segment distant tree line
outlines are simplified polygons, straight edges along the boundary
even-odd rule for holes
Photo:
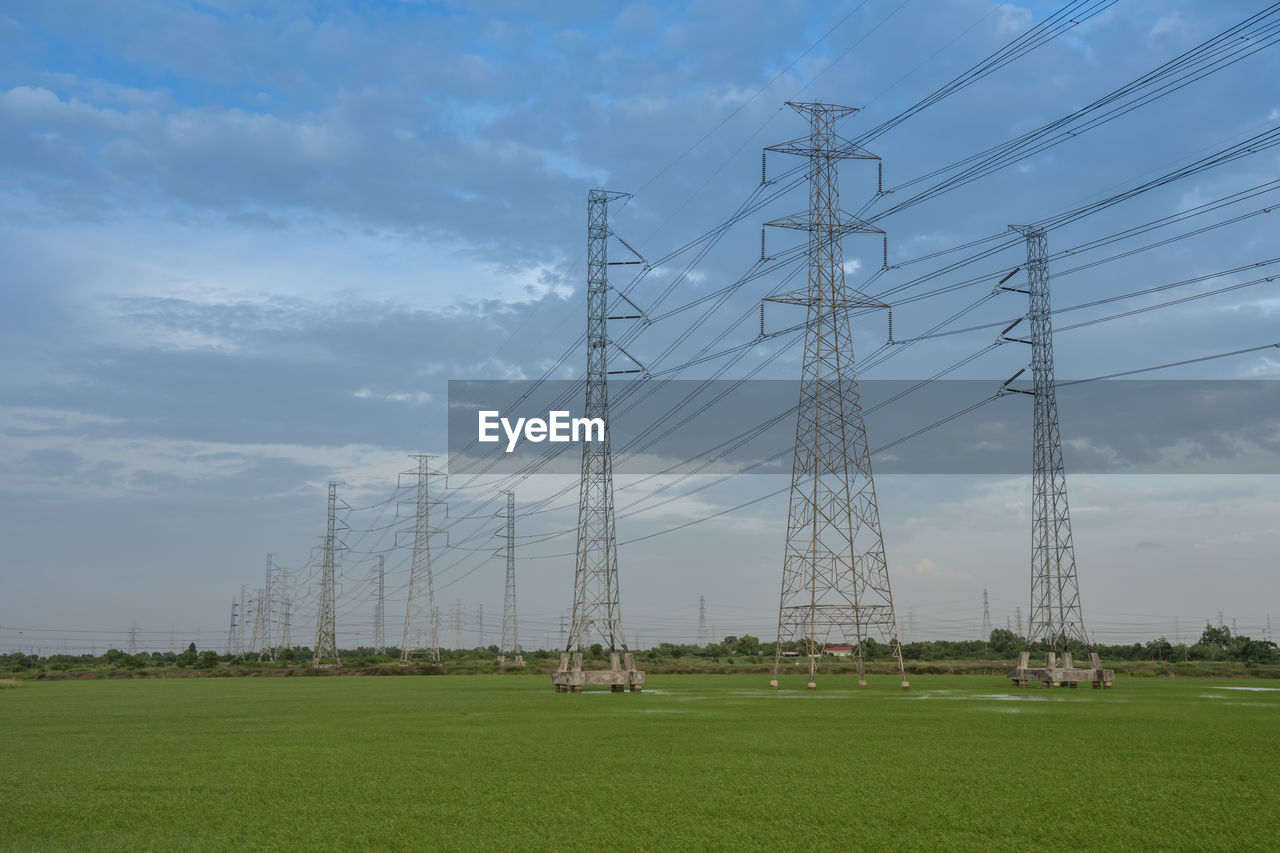
[[[212,670],[221,666],[276,667],[309,666],[313,651],[304,645],[278,650],[275,661],[258,653],[233,656],[210,650],[199,651],[193,642],[182,652],[128,653],[112,647],[101,654],[56,654],[44,656],[19,652],[0,655],[0,672],[71,671],[99,668],[126,670],[161,668]],[[1174,644],[1163,636],[1145,643],[1126,645],[1096,644],[1092,650],[1108,661],[1232,661],[1251,666],[1280,663],[1276,643],[1233,634],[1226,626],[1206,625],[1199,640],[1192,644]],[[999,627],[985,640],[930,640],[902,644],[903,657],[910,661],[1007,660],[1027,648],[1025,637]],[[761,659],[774,657],[777,644],[750,635],[728,636],[718,643],[700,645],[663,642],[636,655],[642,660],[661,661]],[[346,666],[375,666],[400,660],[400,650],[392,646],[380,651],[367,647],[339,651]],[[441,665],[496,663],[500,653],[496,645],[460,650],[440,649]],[[868,637],[861,650],[867,661],[891,660],[892,652],[890,645]],[[534,664],[558,659],[559,651],[542,649],[522,652],[527,663]],[[783,653],[807,654],[807,640],[801,639],[782,643]],[[588,661],[603,661],[607,652],[598,642],[584,651]],[[410,663],[426,665],[432,662],[428,652],[417,651],[410,655]],[[1069,649],[1081,659],[1090,650],[1078,642]],[[1034,655],[1047,650],[1041,642],[1029,647]]]

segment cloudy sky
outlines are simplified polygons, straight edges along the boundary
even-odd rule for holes
[[[586,191],[597,186],[634,193],[610,208],[612,227],[656,266],[635,283],[633,267],[615,267],[615,281],[656,322],[616,330],[646,367],[674,378],[795,378],[800,337],[785,333],[716,360],[688,363],[756,338],[760,297],[804,282],[793,233],[769,234],[770,265],[758,265],[760,222],[805,209],[804,187],[772,198],[711,241],[692,244],[760,195],[760,149],[807,133],[785,100],[825,101],[862,108],[841,126],[849,138],[894,117],[1057,11],[1064,3],[996,3],[991,0],[633,4],[513,3],[137,2],[126,4],[13,2],[0,11],[0,359],[0,649],[122,646],[135,622],[141,647],[222,646],[233,596],[260,585],[267,553],[291,571],[294,639],[312,642],[316,596],[312,549],[325,529],[325,482],[341,479],[345,525],[337,630],[343,647],[372,641],[372,570],[385,557],[389,640],[400,637],[409,560],[394,531],[408,524],[397,477],[415,452],[444,454],[449,379],[577,379],[583,368]],[[1062,407],[1066,464],[1111,453],[1112,470],[1091,463],[1070,485],[1085,620],[1102,640],[1189,636],[1218,612],[1256,636],[1280,601],[1275,562],[1280,486],[1277,476],[1210,473],[1185,462],[1248,440],[1250,453],[1276,450],[1276,420],[1209,395],[1190,403],[1195,429],[1178,436],[1179,411],[1152,412],[1169,473],[1127,471],[1125,448],[1098,448],[1071,434],[1071,406]],[[1050,231],[1052,262],[1054,306],[1071,306],[1194,278],[1186,285],[1060,315],[1055,346],[1059,379],[1085,378],[1278,342],[1274,191],[1123,240],[1089,248],[1090,243],[1276,180],[1280,155],[1266,147]],[[849,283],[880,294],[994,245],[1010,223],[1033,222],[1112,195],[1280,126],[1280,47],[1266,47],[1097,126],[1076,125],[1061,143],[883,219],[892,269],[882,274],[878,239],[848,238]],[[947,178],[950,165],[1072,113],[1262,10],[1264,3],[1123,0],[869,142],[883,159],[885,195],[876,199],[876,168],[854,161],[840,171],[844,207],[878,213]],[[773,632],[787,512],[778,475],[618,481],[623,617],[641,644],[696,635],[700,595],[717,634]],[[892,474],[877,479],[894,593],[907,637],[978,635],[985,587],[999,626],[1029,599],[1028,477]],[[522,644],[555,643],[571,591],[576,495],[572,478],[473,479],[456,476],[432,481],[448,510],[434,554],[446,646],[460,600],[465,645],[498,642],[504,564],[491,556],[505,487],[532,513],[517,521]],[[1025,347],[989,347],[997,327],[886,349],[884,312],[855,317],[855,343],[869,378],[923,379],[981,352],[947,376],[998,384],[1027,363]],[[1011,320],[1026,310],[1018,293],[980,300],[1023,256],[1013,243],[988,258],[903,290],[889,301],[964,282],[966,286],[895,306],[895,338],[918,336],[970,306],[947,330]],[[1273,379],[1280,373],[1280,350],[1183,365],[1159,378]],[[991,405],[1023,409],[1025,431],[998,437],[1030,449],[1030,407],[1018,394]],[[1206,297],[1072,329],[1064,326],[1203,293]],[[869,416],[872,446],[889,444],[903,427]],[[796,324],[795,308],[770,305],[770,332]],[[796,165],[771,153],[770,178]]]

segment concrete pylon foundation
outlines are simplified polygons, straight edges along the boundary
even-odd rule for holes
[[[629,652],[622,655],[616,652],[610,652],[610,668],[601,670],[583,670],[582,665],[582,652],[561,653],[558,669],[551,674],[555,692],[562,693],[568,692],[581,693],[585,686],[610,686],[612,692],[642,692],[646,674],[636,668],[633,654]]]
[[[1020,653],[1016,668],[1006,671],[1014,686],[1027,687],[1030,682],[1037,681],[1047,688],[1075,688],[1081,683],[1090,683],[1094,689],[1112,689],[1114,682],[1114,671],[1101,668],[1099,656],[1095,653],[1090,653],[1090,666],[1086,668],[1075,668],[1071,652],[1063,653],[1061,663],[1055,651],[1046,653],[1045,667],[1031,668],[1030,663],[1030,652],[1024,651]]]

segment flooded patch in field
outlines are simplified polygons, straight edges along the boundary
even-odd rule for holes
[[[1280,692],[1280,688],[1268,687],[1238,686],[1215,686],[1208,689],[1223,690],[1246,691],[1253,692]]]
[[[924,694],[897,697],[904,699],[929,699],[962,700],[1011,701],[1061,701],[1065,697],[1030,694],[954,694],[950,691],[932,691]]]

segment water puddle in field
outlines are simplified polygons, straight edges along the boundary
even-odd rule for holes
[[[897,698],[912,700],[937,699],[960,700],[1013,701],[1062,701],[1062,697],[1053,697],[1031,694],[962,694],[952,695],[952,691],[932,691],[928,693],[909,696],[902,696]]]
[[[1280,688],[1268,687],[1236,686],[1217,686],[1208,689],[1223,690],[1246,691],[1253,692],[1280,692]]]

